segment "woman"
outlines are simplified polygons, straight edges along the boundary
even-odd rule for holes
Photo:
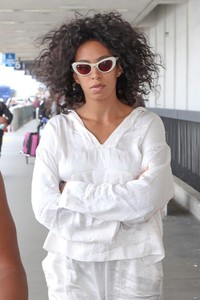
[[[43,247],[49,252],[43,263],[43,267],[48,287],[49,299],[88,299],[112,299],[145,299],[158,300],[162,299],[162,268],[161,261],[164,256],[162,237],[162,211],[173,194],[173,184],[170,163],[170,151],[166,142],[163,124],[158,116],[146,110],[140,100],[155,87],[154,80],[158,74],[158,66],[155,61],[155,56],[148,45],[144,34],[133,28],[116,13],[108,13],[72,20],[70,24],[64,24],[57,30],[50,32],[43,38],[42,45],[46,48],[35,61],[35,75],[56,93],[64,94],[65,100],[65,113],[51,119],[48,123],[37,150],[32,186],[32,204],[36,219],[50,230]]]
[[[21,260],[19,250],[15,225],[12,217],[10,211],[7,201],[5,189],[3,179],[0,172],[0,300],[28,300],[28,293],[27,280],[25,272]]]

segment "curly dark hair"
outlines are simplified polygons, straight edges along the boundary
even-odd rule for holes
[[[59,29],[52,30],[48,33],[39,39],[39,44],[43,49],[35,60],[33,66],[32,75],[43,83],[56,94],[64,95],[66,109],[72,109],[85,103],[84,95],[80,86],[75,83],[73,76],[73,71],[71,65],[74,61],[76,52],[80,45],[87,41],[92,40],[98,41],[111,51],[113,56],[119,57],[118,63],[122,66],[123,72],[117,80],[116,89],[116,94],[120,101],[130,106],[137,106],[142,104],[142,99],[152,90],[156,89],[160,63],[155,62],[158,55],[152,52],[151,48],[148,44],[146,35],[130,25],[127,21],[123,20],[120,13],[114,12],[108,13],[95,13],[92,17],[88,16],[82,17],[78,15],[68,24],[62,24]]]

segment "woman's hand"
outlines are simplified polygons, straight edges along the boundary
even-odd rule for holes
[[[148,169],[148,167],[146,167],[142,172],[142,173],[137,176],[136,179],[136,180],[140,179],[141,175],[142,177],[143,175]]]
[[[61,193],[62,193],[65,186],[67,182],[63,181],[60,181],[59,185],[59,189]]]

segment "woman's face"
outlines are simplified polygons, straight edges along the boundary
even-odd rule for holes
[[[103,73],[95,67],[91,67],[91,73],[85,76],[82,76],[74,72],[74,78],[76,83],[80,84],[82,89],[84,93],[86,102],[90,100],[99,100],[104,101],[102,100],[116,99],[116,84],[117,78],[122,74],[121,68],[118,63],[110,72]],[[75,62],[97,63],[102,60],[108,57],[113,57],[113,54],[104,46],[100,43],[96,41],[88,41],[81,45],[78,49],[75,58]]]

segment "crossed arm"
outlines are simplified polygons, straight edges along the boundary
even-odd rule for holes
[[[27,280],[24,268],[21,261],[19,250],[15,225],[8,205],[6,195],[3,179],[0,172],[0,300],[28,300],[28,293]]]
[[[173,194],[173,180],[170,165],[170,150],[165,141],[164,127],[157,117],[148,128],[148,134],[145,135],[142,145],[142,155],[141,170],[142,174],[138,174],[137,178],[118,184],[106,183],[99,184],[89,183],[77,177],[62,184],[58,187],[59,183],[58,166],[56,161],[58,148],[51,142],[54,132],[50,126],[46,127],[49,131],[41,141],[37,151],[37,156],[33,175],[32,190],[32,203],[34,212],[37,220],[55,234],[67,240],[82,241],[92,241],[88,239],[90,231],[94,241],[99,241],[112,240],[117,232],[121,222],[138,223],[143,222],[150,218],[158,211],[162,209],[171,198]]]

